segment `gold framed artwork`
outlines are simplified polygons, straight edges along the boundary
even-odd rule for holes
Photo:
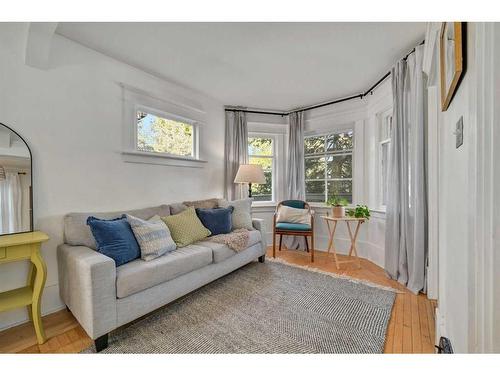
[[[465,46],[466,34],[465,30],[466,22],[443,22],[440,34],[440,69],[441,91],[441,103],[442,111],[446,111],[448,108],[459,85],[461,79],[464,73],[465,65]]]

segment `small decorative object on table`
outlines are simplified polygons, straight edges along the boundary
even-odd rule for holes
[[[46,265],[40,253],[40,247],[41,243],[48,240],[48,236],[44,233],[37,231],[33,232],[12,234],[0,236],[0,264],[24,260],[30,260],[31,262],[28,277],[28,285],[20,288],[0,293],[0,312],[22,307],[27,305],[29,317],[33,322],[37,338],[38,344],[43,344],[46,340],[41,318],[40,303],[46,279]]]
[[[369,219],[370,217],[370,212],[369,208],[365,205],[357,205],[355,208],[347,210],[347,214],[349,217],[362,218]]]
[[[346,199],[337,197],[338,196],[334,196],[330,198],[329,198],[326,203],[327,205],[332,206],[332,216],[338,218],[344,217],[345,215],[345,206],[347,206],[349,202]]]

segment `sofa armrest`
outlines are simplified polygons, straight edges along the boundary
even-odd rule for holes
[[[267,243],[266,236],[264,219],[252,218],[252,224],[255,229],[260,231],[261,235],[261,239],[263,247],[263,249],[264,253],[267,249]]]
[[[117,321],[116,302],[116,269],[114,261],[110,258],[96,251],[84,246],[71,246],[64,244],[57,247],[59,278],[60,295],[64,302],[91,338],[95,339],[107,333],[116,328]]]

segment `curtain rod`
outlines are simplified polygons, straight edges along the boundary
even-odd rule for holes
[[[345,98],[337,99],[327,102],[315,105],[313,105],[293,110],[280,112],[261,111],[256,109],[250,110],[241,109],[233,108],[226,108],[225,111],[239,112],[262,114],[285,116],[289,115],[293,113],[315,109],[347,101],[358,98],[361,99],[370,94],[373,94],[373,90],[381,84],[385,79],[391,75],[391,70],[383,76],[373,85],[369,89],[363,93],[355,95],[350,96]],[[414,52],[415,52],[416,48],[414,48],[402,58],[405,60]],[[425,38],[419,45],[423,45],[425,42]]]

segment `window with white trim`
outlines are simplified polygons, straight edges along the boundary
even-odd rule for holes
[[[392,110],[384,112],[380,117],[379,132],[379,142],[378,147],[380,175],[379,176],[379,204],[381,208],[385,208],[387,204],[388,178],[388,169],[389,155],[392,127]]]
[[[351,204],[353,187],[352,176],[354,137],[353,129],[323,135],[319,135],[309,136],[304,139],[306,200],[310,202],[325,202],[330,198],[335,196],[342,199],[346,199]]]
[[[266,180],[266,183],[262,184],[252,184],[252,196],[255,201],[266,202],[270,202],[274,201],[275,193],[275,177],[276,155],[275,148],[276,141],[274,136],[270,135],[264,135],[250,134],[248,140],[248,146],[249,164],[257,164],[262,166]]]
[[[183,118],[170,114],[143,107],[136,107],[136,119],[135,146],[137,151],[142,152],[146,152],[161,155],[196,159],[198,156],[197,147],[197,127],[195,121]]]

